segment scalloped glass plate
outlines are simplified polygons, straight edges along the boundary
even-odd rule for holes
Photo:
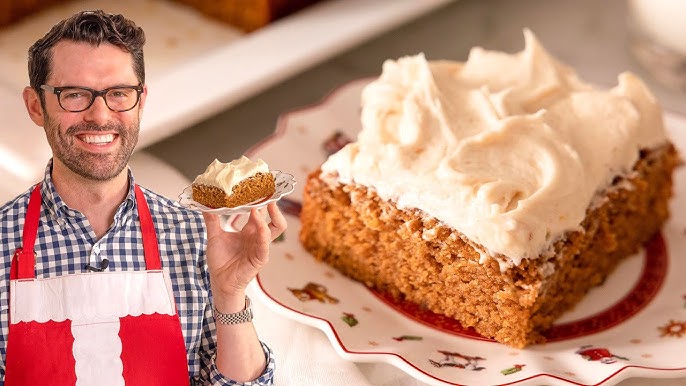
[[[434,385],[488,384],[493,385],[611,385],[631,377],[673,378],[686,377],[686,288],[683,277],[686,266],[686,168],[681,166],[675,174],[675,192],[671,205],[672,215],[660,234],[650,242],[642,252],[626,259],[610,276],[602,286],[594,288],[575,309],[563,316],[548,333],[548,342],[518,350],[493,342],[459,326],[453,321],[406,304],[399,304],[347,278],[331,267],[316,260],[299,244],[301,188],[278,203],[287,217],[289,226],[282,240],[273,244],[270,263],[260,272],[255,283],[258,295],[265,304],[279,314],[323,331],[337,352],[347,361],[388,363],[418,380]],[[273,135],[249,151],[249,155],[294,171],[295,178],[304,181],[309,173],[318,168],[328,155],[356,136],[359,129],[359,94],[370,79],[363,79],[341,86],[319,104],[283,114]],[[686,155],[686,117],[666,113],[665,120],[671,137],[681,153]]]
[[[224,216],[230,216],[249,213],[254,208],[260,208],[264,207],[270,203],[278,201],[283,197],[293,192],[296,182],[293,175],[276,170],[272,170],[271,172],[275,180],[275,192],[271,196],[262,198],[251,203],[231,208],[209,208],[197,202],[192,199],[192,184],[186,187],[179,196],[178,201],[179,205],[191,210],[199,211]]]

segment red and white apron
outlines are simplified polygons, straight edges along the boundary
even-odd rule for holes
[[[23,247],[17,250],[12,262],[10,292],[10,321],[6,360],[6,385],[100,385],[189,385],[189,379],[186,352],[169,276],[161,267],[156,234],[147,204],[140,187],[134,186],[141,226],[146,266],[146,271],[133,271],[72,274],[36,280],[34,247],[39,223],[41,203],[40,183],[30,196],[22,238]]]

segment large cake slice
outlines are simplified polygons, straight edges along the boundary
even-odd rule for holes
[[[665,133],[660,106],[644,84],[634,74],[620,73],[617,86],[605,91],[580,81],[573,70],[551,57],[527,29],[525,49],[516,55],[473,48],[466,62],[427,61],[422,54],[384,62],[382,75],[362,91],[362,129],[356,141],[343,147],[307,178],[301,215],[301,242],[314,256],[364,284],[455,319],[484,336],[517,348],[544,340],[541,334],[564,312],[572,308],[593,287],[602,283],[622,259],[638,251],[660,228],[669,215],[668,202],[672,192],[672,172],[680,159]]]

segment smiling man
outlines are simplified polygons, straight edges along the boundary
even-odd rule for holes
[[[43,180],[0,208],[1,259],[0,272],[0,383],[9,385],[92,385],[199,385],[272,384],[274,361],[270,348],[260,342],[251,321],[250,301],[244,293],[248,284],[269,260],[269,243],[284,231],[287,223],[275,204],[268,205],[269,221],[256,209],[241,232],[222,232],[217,216],[188,211],[159,195],[137,185],[127,163],[137,143],[141,119],[147,96],[143,56],[144,31],[124,16],[86,10],[58,23],[29,49],[29,86],[24,89],[23,97],[30,119],[44,130],[52,152]]]

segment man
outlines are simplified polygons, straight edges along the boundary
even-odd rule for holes
[[[245,289],[268,260],[269,244],[285,230],[287,222],[274,203],[268,205],[269,223],[262,212],[254,209],[241,232],[223,232],[216,216],[187,211],[161,196],[138,186],[126,165],[137,142],[140,121],[147,95],[143,58],[144,32],[124,16],[96,12],[81,12],[57,24],[29,49],[30,87],[24,88],[23,97],[29,116],[36,125],[43,127],[53,154],[42,181],[0,208],[0,253],[4,261],[0,269],[0,352],[2,356],[0,375],[7,385],[67,384],[136,385],[241,384],[272,384],[274,365],[271,350],[257,339]],[[179,90],[179,98],[193,98]]]

